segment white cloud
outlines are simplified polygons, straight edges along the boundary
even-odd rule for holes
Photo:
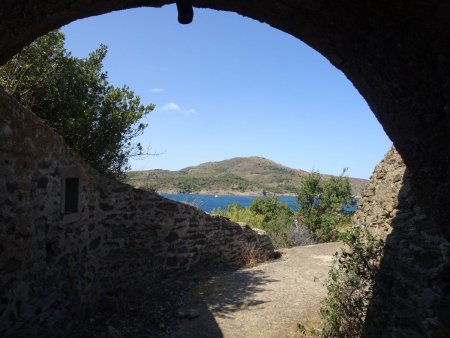
[[[164,91],[164,89],[162,88],[154,88],[150,89],[150,92],[155,93],[159,93]]]
[[[192,108],[187,110],[184,112],[186,115],[193,115],[197,114],[196,110]]]
[[[171,102],[171,103],[166,104],[161,107],[160,110],[161,111],[174,111],[181,112],[181,110],[180,106],[175,103]]]
[[[158,110],[162,112],[167,111],[173,111],[184,114],[185,115],[196,115],[197,113],[196,109],[192,108],[188,109],[183,109],[177,104],[172,102],[164,105]]]

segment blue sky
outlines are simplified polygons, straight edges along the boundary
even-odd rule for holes
[[[392,144],[364,100],[346,77],[318,53],[297,39],[269,26],[233,13],[196,9],[193,23],[187,26],[178,24],[176,8],[172,5],[160,9],[144,8],[111,13],[74,22],[62,28],[66,36],[66,48],[79,57],[85,57],[101,43],[108,45],[109,51],[104,63],[111,84],[118,86],[129,85],[145,104],[154,103],[157,108],[145,119],[148,127],[138,141],[163,154],[131,161],[133,170],[152,169],[156,168],[174,170],[208,161],[217,161],[238,156],[261,156],[290,167],[307,170],[315,169],[328,174],[339,174],[344,167],[349,167],[349,176],[367,178]]]

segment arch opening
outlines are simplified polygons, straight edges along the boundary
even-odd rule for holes
[[[204,1],[193,1],[194,6],[235,12],[269,24],[300,39],[321,53],[349,78],[365,99],[402,156],[409,169],[414,173],[412,185],[425,209],[440,226],[445,236],[450,237],[447,221],[450,217],[450,208],[441,205],[450,194],[450,185],[447,181],[449,171],[448,104],[445,93],[446,80],[450,67],[446,60],[450,52],[448,47],[450,14],[445,4],[440,1],[423,2],[418,0],[406,5],[377,4],[369,2],[363,4],[339,2],[291,1],[248,3],[240,1]],[[76,19],[117,10],[142,6],[157,7],[175,3],[171,1],[99,1],[87,4],[83,1],[73,1],[70,6],[57,2],[49,4],[44,1],[37,1],[30,7],[27,3],[10,0],[2,5],[1,45],[0,63],[2,64],[25,45],[38,36]]]
[[[440,1],[417,1],[406,4],[390,4],[369,1],[364,3],[337,1],[331,3],[306,1],[287,1],[248,3],[240,1],[194,1],[194,6],[233,11],[267,23],[300,39],[320,52],[349,78],[365,99],[402,156],[409,170],[411,186],[420,206],[439,228],[442,236],[449,238],[450,155],[448,81],[450,74],[450,44],[450,12],[447,5]],[[2,64],[21,48],[39,35],[76,19],[120,9],[142,6],[161,6],[173,2],[167,1],[101,1],[93,3],[80,0],[72,2],[69,8],[64,2],[35,1],[32,6],[27,2],[11,1],[3,3],[0,13],[0,60]],[[422,318],[402,318],[404,323],[409,322],[418,333],[439,323],[435,331],[443,337],[449,332],[438,319]],[[449,297],[444,286],[441,293],[434,298],[436,318],[446,318],[446,306]],[[429,282],[439,288],[448,281],[448,267],[441,266]],[[449,254],[443,241],[441,256],[448,260]],[[413,323],[421,322],[419,329]],[[421,260],[416,266],[427,263]]]
[[[244,20],[235,14],[197,10],[197,25],[186,30],[174,21],[166,23],[176,15],[173,8],[153,11],[135,10],[119,12],[91,20],[87,19],[63,28],[67,46],[76,56],[84,57],[103,42],[110,47],[106,63],[110,81],[119,87],[127,83],[144,102],[156,104],[156,108],[148,117],[148,136],[138,140],[144,144],[150,144],[165,155],[148,159],[152,167],[145,167],[145,161],[134,161],[133,170],[158,169],[176,170],[208,161],[218,161],[233,157],[262,156],[291,167],[307,170],[317,169],[324,173],[339,175],[344,167],[349,167],[348,175],[367,179],[378,161],[389,147],[390,143],[364,101],[349,81],[324,58],[296,39],[252,20]],[[157,27],[162,27],[166,34],[159,34]],[[340,164],[334,168],[328,164],[336,161]],[[96,33],[91,33],[97,25],[101,25]],[[376,155],[369,159],[371,148]],[[146,38],[148,43],[140,44]],[[176,139],[183,139],[182,145]],[[221,154],[214,150],[221,148]]]

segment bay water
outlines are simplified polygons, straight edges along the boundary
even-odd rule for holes
[[[217,208],[225,209],[230,204],[238,204],[245,208],[250,205],[255,198],[265,198],[262,196],[245,196],[223,195],[211,195],[189,194],[160,194],[163,196],[170,199],[181,202],[196,206],[206,212],[210,212],[214,209],[219,209]],[[292,196],[277,196],[277,199],[281,202],[286,203],[294,211],[298,211],[298,206],[296,202],[296,197]],[[343,210],[350,212],[356,211],[357,205],[356,201],[350,206],[344,206]]]
[[[167,198],[181,202],[187,203],[195,206],[205,211],[206,212],[210,212],[214,209],[220,208],[225,209],[230,204],[238,204],[244,207],[249,206],[254,199],[259,198],[265,198],[262,196],[245,196],[223,195],[209,195],[187,194],[160,194]],[[290,208],[295,211],[299,208],[296,203],[296,198],[293,196],[277,196],[277,198],[280,202],[287,203]]]

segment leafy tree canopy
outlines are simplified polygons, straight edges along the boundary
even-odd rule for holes
[[[134,138],[142,133],[147,125],[139,122],[143,117],[154,109],[154,105],[142,105],[139,98],[127,86],[116,88],[108,83],[106,72],[102,71],[102,64],[108,49],[104,44],[83,59],[77,58],[64,48],[64,34],[59,31],[54,31],[34,41],[0,69],[0,85],[23,104],[41,118],[65,139],[68,144],[85,158],[94,167],[101,172],[110,176],[122,178],[125,171],[129,169],[129,157],[143,155],[142,144],[132,142]]]
[[[264,222],[273,222],[280,218],[288,219],[293,216],[293,212],[286,203],[279,202],[275,196],[269,196],[265,198],[258,198],[253,200],[249,207],[251,211],[258,215],[264,215]]]
[[[310,230],[317,240],[324,241],[331,241],[337,239],[339,230],[350,225],[351,215],[343,210],[344,206],[352,201],[351,188],[347,175],[345,176],[346,170],[344,169],[341,175],[336,177],[332,177],[324,181],[319,172],[311,172],[302,182],[298,192],[297,201],[299,205],[299,211],[303,225]]]

